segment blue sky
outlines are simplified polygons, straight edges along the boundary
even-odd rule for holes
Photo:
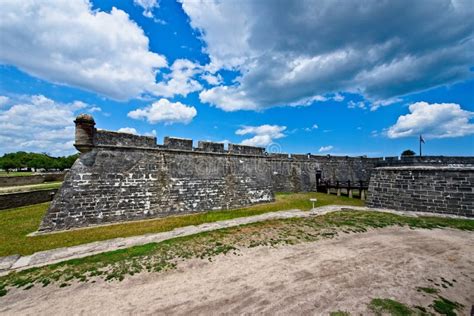
[[[333,1],[163,1],[147,0],[113,1],[19,1],[6,0],[0,16],[0,55],[0,153],[22,150],[62,155],[73,153],[73,116],[85,112],[93,114],[98,128],[157,136],[159,144],[167,136],[237,143],[267,147],[269,151],[341,155],[395,156],[407,149],[418,151],[418,138],[421,133],[426,140],[423,153],[435,155],[474,155],[474,40],[473,7],[471,2],[442,0],[382,3],[375,1],[337,3]]]

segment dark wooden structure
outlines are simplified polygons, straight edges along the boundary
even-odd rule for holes
[[[337,181],[333,182],[329,181],[318,181],[317,186],[318,184],[317,191],[320,192],[326,192],[327,194],[331,194],[331,190],[334,190],[336,195],[341,196],[342,194],[343,189],[349,198],[353,198],[354,194],[353,193],[354,190],[358,190],[360,199],[365,200],[366,198],[369,183],[364,181],[359,181],[355,182],[348,180],[346,181]]]

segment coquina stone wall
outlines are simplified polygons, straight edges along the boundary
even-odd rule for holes
[[[98,224],[215,210],[232,209],[256,203],[274,201],[274,192],[283,191],[291,192],[316,191],[318,171],[322,179],[348,181],[368,180],[377,159],[305,155],[267,154],[263,148],[230,144],[226,151],[221,143],[199,142],[198,148],[193,148],[193,141],[188,139],[165,137],[163,145],[157,145],[154,137],[139,136],[95,129],[95,123],[90,115],[81,115],[76,120],[76,147],[82,154],[70,170],[42,222],[40,231],[53,231]]]
[[[0,194],[0,210],[14,208],[29,205],[41,203],[51,201],[52,197],[57,191],[57,189],[48,189],[46,190],[40,190],[25,192],[10,193]]]
[[[98,147],[82,154],[66,177],[41,224],[40,231],[59,230],[96,224],[192,213],[202,211],[231,209],[256,203],[272,201],[274,197],[268,167],[268,162],[260,157],[252,156],[166,150],[156,148]]]
[[[317,187],[316,172],[320,172],[323,179],[341,179],[355,181],[368,180],[377,160],[365,158],[334,157],[299,155],[267,155],[262,148],[246,148],[250,154],[239,146],[238,153],[228,151],[216,152],[216,145],[187,150],[163,147],[165,146],[145,146],[142,142],[140,147],[111,145],[109,140],[103,146],[98,142],[91,151],[82,153],[65,178],[41,225],[40,231],[60,230],[97,224],[130,220],[151,218],[213,210],[225,210],[274,200],[274,192],[292,192],[315,191]]]
[[[373,171],[369,186],[367,203],[368,207],[381,208],[386,208],[404,211],[429,212],[474,217],[474,167],[469,165],[459,166],[426,166],[419,166],[380,167]]]
[[[350,181],[353,183],[360,181],[368,182],[372,171],[380,160],[379,158],[351,157],[323,156],[309,155],[299,155],[271,154],[266,157],[271,168],[269,171],[272,176],[272,187],[275,192],[305,192],[317,190],[317,174],[320,174],[320,181]]]
[[[216,210],[226,210],[274,200],[274,192],[293,192],[316,191],[319,181],[368,181],[376,167],[382,165],[397,165],[404,162],[397,157],[387,158],[345,157],[277,154],[267,153],[263,148],[230,144],[225,151],[223,144],[200,141],[195,149],[191,139],[165,137],[163,145],[157,145],[155,137],[140,136],[95,129],[95,120],[89,115],[81,115],[76,118],[76,137],[75,146],[82,153],[65,178],[40,226],[40,231],[54,231],[99,224]],[[431,187],[423,194],[417,193],[422,183],[432,181],[422,172],[410,182],[401,175],[378,169],[376,176],[372,176],[370,205],[380,207],[412,208],[431,199],[425,195],[436,196],[432,199],[440,199],[438,192],[431,192],[443,187],[443,174],[436,174],[439,186]],[[454,192],[459,197],[459,190],[463,190],[462,199],[472,204],[472,192],[467,192],[466,181],[473,185],[470,176],[459,183],[446,182],[445,192]],[[441,197],[446,201],[444,208],[439,205],[431,210],[445,212],[466,212],[466,202],[461,202],[455,210],[452,206],[456,202],[442,193]],[[417,164],[461,163],[466,162],[461,156],[455,159],[440,157],[432,159],[422,157],[417,160]],[[460,178],[452,175],[452,182]],[[409,192],[403,192],[407,187]]]
[[[63,181],[65,173],[63,172],[58,172],[56,173],[48,173],[26,176],[10,176],[0,177],[0,187],[27,185],[40,184],[45,182],[58,181]]]

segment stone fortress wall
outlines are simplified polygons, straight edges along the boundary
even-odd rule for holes
[[[474,217],[474,164],[465,163],[465,165],[459,164],[442,166],[426,165],[396,166],[376,168],[372,174],[369,186],[367,206],[377,208],[386,208],[407,211],[439,213],[470,217]]]
[[[224,144],[200,141],[195,149],[191,139],[165,137],[163,145],[158,145],[155,137],[133,135],[95,129],[94,119],[88,115],[80,115],[76,120],[76,147],[82,154],[70,170],[43,220],[39,230],[45,232],[130,220],[135,220],[215,210],[226,210],[274,200],[274,192],[298,192],[317,191],[318,181],[335,181],[368,182],[376,167],[404,164],[465,164],[467,159],[474,164],[474,157],[451,157],[411,158],[411,162],[400,160],[395,157],[381,158],[320,156],[308,154],[297,155],[267,153],[264,148],[230,144],[225,151]]]
[[[290,192],[315,191],[317,186],[317,171],[322,179],[335,180],[368,181],[371,172],[379,159],[304,155],[270,154],[263,148],[231,144],[226,151],[222,143],[201,142],[193,149],[193,140],[165,137],[163,145],[158,145],[155,137],[141,136],[95,129],[93,118],[87,115],[81,115],[76,120],[76,147],[82,153],[65,178],[40,226],[40,231],[52,231],[127,220],[134,220],[214,210],[226,210],[274,200],[274,192]]]

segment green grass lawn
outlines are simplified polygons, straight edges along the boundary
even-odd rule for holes
[[[0,177],[5,177],[22,176],[29,176],[33,175],[33,172],[12,172],[0,171]]]
[[[56,189],[58,188],[62,185],[62,181],[59,181],[55,182],[48,182],[39,184],[27,185],[16,186],[8,187],[0,187],[0,194],[10,193],[23,192],[33,191],[40,190]]]
[[[261,204],[229,211],[214,211],[190,215],[176,216],[152,220],[140,221],[69,231],[60,233],[28,237],[27,235],[37,230],[42,218],[50,203],[45,203],[7,210],[0,211],[0,257],[14,254],[28,255],[38,251],[82,244],[100,240],[105,240],[118,237],[125,237],[167,231],[180,227],[236,218],[261,214],[268,212],[293,209],[309,210],[312,206],[309,198],[318,198],[317,206],[333,204],[364,206],[364,201],[319,193],[308,193],[286,194],[282,193],[276,195],[276,202]]]

